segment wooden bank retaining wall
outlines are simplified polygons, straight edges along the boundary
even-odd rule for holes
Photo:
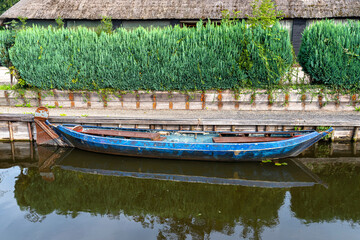
[[[255,111],[262,110],[290,110],[342,111],[354,111],[356,107],[360,107],[359,94],[346,95],[322,94],[320,90],[312,93],[299,90],[293,90],[289,92],[275,91],[269,94],[262,90],[257,91],[253,93],[238,93],[231,91],[214,91],[182,93],[183,92],[149,92],[137,91],[125,93],[118,92],[110,93],[87,92],[75,91],[60,91],[56,90],[39,92],[33,91],[22,92],[10,90],[0,90],[0,106],[9,106],[14,107],[19,106],[44,106],[62,108],[117,109],[140,109],[147,110],[151,109],[164,110],[239,110]]]
[[[143,119],[113,117],[72,117],[50,117],[49,120],[54,124],[60,124],[69,123],[116,127],[132,128],[155,129],[184,130],[206,130],[229,131],[275,131],[280,130],[309,129],[316,129],[321,126],[332,126],[335,130],[329,140],[334,141],[358,141],[359,137],[359,132],[360,122],[338,121],[330,121],[326,119],[317,119],[305,121],[301,120],[292,121],[288,120],[271,120],[264,122],[264,120],[214,119]],[[34,141],[36,134],[32,114],[0,114],[0,141]]]

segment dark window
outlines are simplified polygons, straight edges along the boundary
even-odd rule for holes
[[[186,26],[187,27],[196,27],[198,21],[180,21],[180,26],[182,27]],[[215,23],[217,25],[221,25],[221,21],[217,20],[213,20],[215,21],[211,21],[211,23]],[[206,20],[205,21],[204,19],[203,24],[205,27],[208,22],[207,20]]]

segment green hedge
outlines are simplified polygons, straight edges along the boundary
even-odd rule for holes
[[[10,67],[10,64],[9,49],[14,45],[15,39],[15,32],[10,30],[1,30],[0,33],[0,61],[2,66]]]
[[[209,23],[205,28],[201,21],[196,28],[167,27],[162,29],[149,29],[140,28],[130,31],[123,29],[119,29],[112,34],[103,33],[99,36],[93,31],[86,28],[68,29],[59,29],[34,27],[18,32],[14,46],[10,51],[10,59],[22,78],[27,84],[43,89],[85,89],[90,90],[108,88],[124,90],[189,90],[230,89],[247,86],[262,87],[270,87],[277,84],[280,79],[289,68],[293,60],[291,45],[287,31],[278,24],[271,28],[267,29],[247,27],[245,22],[239,22],[234,25],[215,26]]]
[[[303,68],[305,72],[309,74],[313,79],[313,83],[326,85],[343,89],[360,88],[360,83],[359,79],[360,73],[360,22],[350,22],[342,24],[338,23],[336,25],[334,21],[327,20],[318,22],[306,28],[303,34],[301,46],[298,57],[299,62]]]

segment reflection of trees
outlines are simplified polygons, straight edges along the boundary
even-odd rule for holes
[[[329,188],[327,189],[319,185],[312,188],[297,188],[291,189],[291,208],[297,218],[304,219],[306,223],[317,222],[329,222],[335,220],[350,221],[354,223],[360,223],[360,207],[359,203],[360,199],[360,189],[358,185],[360,182],[360,167],[350,163],[339,163],[335,164],[312,164],[310,166],[313,170],[322,180],[328,184]]]
[[[163,226],[158,235],[158,239],[177,238],[183,239],[188,233],[195,239],[204,239],[213,231],[218,231],[228,235],[233,234],[235,225],[239,222],[244,228],[243,237],[252,237],[259,239],[264,228],[275,226],[278,222],[278,210],[283,202],[285,190],[278,189],[253,188],[238,186],[217,185],[164,181],[88,174],[63,170],[56,168],[54,172],[56,181],[50,183],[42,180],[36,169],[29,169],[26,175],[20,175],[15,186],[15,197],[21,210],[31,210],[40,215],[46,215],[54,211],[59,214],[75,217],[81,212],[88,212],[94,215],[108,216],[113,219],[119,219],[121,213],[133,221],[141,223],[143,227],[152,228],[155,222]]]
[[[42,215],[40,215],[35,211],[33,209],[29,209],[29,214],[28,212],[25,216],[25,220],[26,219],[31,222],[42,222],[46,217]]]
[[[317,144],[316,150],[314,154],[316,158],[328,157],[331,156],[331,144],[326,143],[322,142]]]

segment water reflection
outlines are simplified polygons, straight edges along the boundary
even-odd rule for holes
[[[135,221],[141,222],[144,226],[151,225],[151,220],[163,224],[173,234],[180,237],[187,233],[196,236],[203,236],[213,231],[227,232],[232,233],[237,222],[243,225],[247,232],[251,232],[255,235],[259,235],[264,227],[270,227],[278,224],[278,209],[282,204],[286,189],[259,188],[225,185],[207,185],[196,183],[190,183],[119,177],[90,174],[65,170],[57,167],[53,171],[56,180],[51,183],[43,181],[36,168],[30,168],[25,175],[20,175],[15,186],[15,197],[19,206],[24,209],[30,209],[41,215],[46,215],[54,212],[58,214],[76,217],[79,212],[88,212],[94,215],[108,216],[116,219],[121,213],[131,217]],[[166,235],[166,230],[161,232]]]
[[[27,142],[6,143],[0,142],[0,169],[4,169],[9,168],[13,166],[19,166],[24,168],[28,167],[37,166],[37,159],[35,156],[35,149],[33,145],[31,143]]]
[[[278,167],[271,163],[267,164],[250,162],[238,163],[223,163],[211,162],[189,161],[182,161],[151,159],[122,157],[92,153],[74,149],[69,156],[58,162],[57,165],[62,169],[94,174],[143,178],[189,182],[196,182],[216,184],[229,184],[246,186],[267,187],[290,187],[311,186],[315,184],[319,181],[300,161],[292,160],[287,160],[287,167]]]
[[[279,214],[280,209],[285,203],[285,195],[291,195],[289,210],[292,216],[307,224],[329,222],[336,220],[346,221],[352,224],[360,224],[360,209],[357,205],[360,195],[358,188],[360,162],[356,156],[348,154],[347,158],[353,158],[353,163],[345,163],[322,153],[320,160],[311,156],[312,148],[300,159],[289,161],[287,166],[278,167],[273,164],[249,163],[234,164],[230,163],[208,163],[137,159],[95,154],[76,150],[39,148],[35,151],[40,158],[32,160],[30,154],[14,159],[18,164],[26,167],[15,180],[14,196],[20,209],[25,212],[27,221],[32,222],[44,222],[49,214],[55,214],[77,219],[80,213],[89,213],[93,218],[101,216],[116,220],[124,216],[130,221],[140,223],[143,228],[156,229],[158,239],[184,239],[190,236],[195,239],[203,239],[209,237],[211,233],[218,232],[225,235],[253,239],[261,239],[266,229],[275,228],[281,224]],[[15,164],[11,156],[7,155],[8,159],[0,158],[0,163]],[[320,181],[314,174],[328,184],[328,189],[317,183]],[[164,179],[170,179],[176,181],[164,181]],[[299,184],[289,188],[290,184]],[[307,167],[298,162],[304,162]],[[251,187],[257,185],[261,187]]]
[[[38,147],[39,159],[39,168],[29,168],[26,174],[19,176],[15,186],[15,196],[20,207],[31,212],[31,221],[42,221],[45,216],[53,212],[75,218],[81,212],[88,212],[94,215],[108,216],[113,219],[119,218],[121,214],[131,217],[133,221],[140,222],[143,227],[151,227],[155,222],[164,225],[158,234],[158,238],[184,238],[188,233],[195,238],[203,238],[212,232],[216,231],[229,235],[233,234],[235,226],[239,223],[243,228],[242,234],[245,239],[250,236],[257,239],[265,227],[272,227],[278,224],[278,211],[283,202],[286,190],[277,188],[296,186],[311,186],[316,183],[312,175],[298,167],[299,162],[288,161],[288,167],[278,167],[272,164],[248,163],[227,163],[179,161],[167,161],[154,159],[128,158],[90,153],[75,149],[53,149]],[[245,186],[258,186],[266,188],[243,187]],[[159,179],[181,181],[158,181]],[[50,184],[42,180],[55,181]],[[225,186],[219,184],[234,184]],[[51,171],[52,177],[48,177]]]
[[[360,180],[360,160],[358,163],[330,162],[326,164],[313,161],[306,164],[328,184],[330,188],[326,189],[316,186],[312,188],[301,189],[291,189],[291,209],[297,218],[301,219],[306,223],[321,222],[325,221],[330,222],[335,220],[348,221],[352,223],[360,224],[360,190],[359,186]]]

